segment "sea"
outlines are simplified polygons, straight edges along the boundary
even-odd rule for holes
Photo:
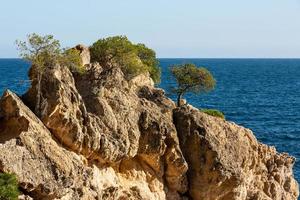
[[[273,146],[280,152],[286,152],[293,156],[297,159],[294,169],[295,178],[300,182],[300,59],[190,59],[178,58],[167,59],[159,59],[162,72],[161,82],[157,86],[165,89],[167,95],[171,98],[175,100],[177,96],[170,92],[172,87],[176,86],[176,82],[171,75],[169,70],[170,66],[177,64],[192,63],[210,70],[217,82],[215,89],[209,93],[205,94],[186,94],[184,97],[188,103],[200,108],[206,108],[217,109],[223,112],[228,120],[251,129],[260,142]],[[7,88],[21,95],[29,88],[28,75],[29,63],[19,59],[0,59],[0,94]]]

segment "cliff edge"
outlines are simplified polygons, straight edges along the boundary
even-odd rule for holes
[[[0,101],[0,172],[16,173],[19,183],[20,189],[23,194],[20,198],[27,199],[87,200],[92,199],[152,199],[237,200],[296,200],[299,194],[298,185],[294,178],[292,169],[295,159],[285,154],[277,153],[274,147],[269,147],[258,142],[251,131],[233,123],[207,115],[189,105],[177,108],[172,100],[166,97],[163,90],[155,88],[152,80],[147,74],[138,76],[128,82],[119,67],[101,66],[97,63],[89,63],[89,51],[85,47],[80,46],[86,70],[84,74],[72,73],[67,67],[58,65],[45,69],[41,81],[37,81],[37,74],[32,67],[28,75],[32,82],[31,87],[22,98],[10,91],[6,91]]]

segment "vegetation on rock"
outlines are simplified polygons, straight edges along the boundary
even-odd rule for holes
[[[42,102],[42,97],[40,93],[41,87],[41,82],[45,69],[53,67],[57,64],[69,67],[72,70],[78,72],[82,72],[82,64],[80,54],[77,50],[73,49],[65,50],[67,49],[61,49],[60,42],[50,35],[41,36],[35,33],[34,33],[27,36],[27,41],[21,41],[17,40],[16,42],[21,58],[30,61],[32,65],[31,71],[35,74],[33,79],[31,76],[32,81],[38,81],[37,87],[38,87],[37,99],[37,103],[35,109],[35,113],[40,113],[41,111],[40,107]]]
[[[224,119],[225,119],[225,115],[220,111],[215,109],[201,109],[201,111],[207,114],[212,116],[217,117]]]
[[[100,65],[105,66],[114,63],[121,67],[122,70],[127,79],[130,79],[139,74],[148,72],[153,80],[157,83],[160,79],[160,70],[156,56],[155,52],[147,47],[143,44],[134,44],[125,36],[113,36],[115,37],[110,37],[99,40],[92,45],[90,49],[91,55],[91,60],[94,61],[99,62]]]
[[[12,174],[2,173],[0,173],[0,199],[3,200],[17,200],[18,198],[19,193],[18,188],[18,182],[16,176]]]
[[[73,49],[68,49],[64,50],[61,57],[60,58],[59,62],[64,66],[68,66],[71,70],[73,72],[77,72],[81,74],[84,74],[86,70],[84,66],[82,64],[82,60],[80,56],[80,52],[76,49],[72,48]]]
[[[171,72],[173,76],[174,76],[176,80],[178,85],[176,89],[175,87],[173,90],[177,95],[177,105],[180,106],[181,99],[184,94],[189,92],[196,93],[202,93],[210,91],[215,87],[216,82],[212,75],[207,69],[202,67],[200,68],[193,64],[184,64],[182,65],[176,65],[171,67]]]
[[[17,40],[16,42],[18,49],[20,52],[20,57],[31,62],[33,67],[37,69],[41,74],[44,69],[48,67],[52,67],[57,64],[65,65],[73,69],[81,68],[82,64],[79,51],[75,49],[62,49],[59,41],[55,39],[52,35],[41,36],[35,33],[34,33],[27,36],[27,41],[21,41]]]

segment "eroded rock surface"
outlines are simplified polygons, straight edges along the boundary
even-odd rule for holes
[[[268,200],[297,199],[299,194],[298,185],[293,176],[292,169],[295,159],[285,154],[278,154],[274,147],[269,147],[258,142],[250,130],[237,125],[215,117],[209,116],[190,106],[183,106],[174,110],[174,122],[177,128],[181,148],[188,163],[189,169],[188,173],[189,191],[190,196],[195,200],[199,200],[203,199],[210,200],[251,199],[260,200]]]
[[[104,166],[93,164],[83,156],[75,153],[64,148],[60,142],[51,137],[51,134],[43,124],[22,102],[16,95],[9,91],[7,91],[2,98],[0,103],[1,107],[2,119],[0,125],[1,129],[0,160],[1,171],[16,174],[23,192],[35,199],[166,199],[167,192],[164,183],[164,169],[160,175],[147,164],[147,159],[137,156],[132,159],[124,160],[116,166]],[[2,137],[2,133],[13,132],[13,138]],[[17,126],[22,128],[13,128]],[[178,155],[174,152],[173,155]]]
[[[29,74],[32,84],[30,88],[21,99],[8,90],[0,101],[0,171],[17,174],[23,199],[59,199],[63,200],[80,199],[165,199],[173,200],[194,199],[222,200],[271,199],[296,200],[298,195],[298,186],[293,177],[292,168],[295,159],[285,154],[278,154],[275,149],[258,143],[251,131],[232,123],[209,116],[189,106],[176,107],[173,101],[166,97],[163,90],[155,88],[149,75],[144,74],[127,81],[118,66],[101,66],[97,63],[90,63],[88,48],[78,45],[87,71],[83,74],[72,73],[67,67],[58,65],[45,69],[40,79],[33,66]]]

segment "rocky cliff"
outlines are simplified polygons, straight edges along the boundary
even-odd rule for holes
[[[299,193],[298,185],[294,178],[292,169],[295,159],[285,154],[277,153],[274,147],[269,147],[258,142],[251,131],[227,121],[207,115],[188,105],[176,108],[174,102],[166,97],[163,90],[155,88],[152,80],[146,75],[140,75],[129,81],[125,79],[120,68],[112,66],[103,66],[89,62],[88,50],[79,45],[87,72],[83,74],[72,73],[67,67],[57,65],[44,71],[41,81],[37,81],[37,73],[32,67],[29,74],[32,84],[27,93],[20,98],[9,90],[5,92],[0,101],[0,171],[17,175],[23,199],[59,199],[63,200],[90,199],[152,199],[237,200],[296,200]]]

